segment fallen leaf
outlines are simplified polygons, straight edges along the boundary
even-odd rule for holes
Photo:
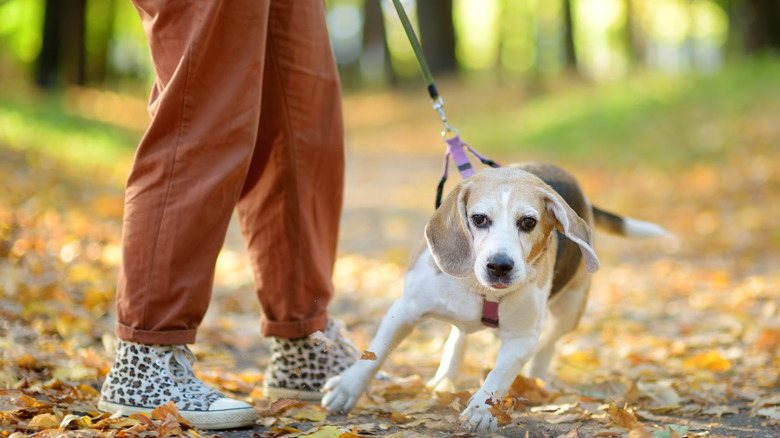
[[[189,422],[181,416],[179,410],[173,401],[170,401],[166,404],[158,407],[154,409],[151,413],[151,417],[157,420],[166,421],[169,415],[171,416],[179,423],[186,426],[190,426]]]
[[[294,417],[295,419],[303,421],[319,422],[323,421],[328,417],[325,413],[319,410],[307,409],[306,410],[302,410],[296,413]]]
[[[298,434],[302,431],[293,427],[271,427],[269,436],[274,437],[280,437],[291,434]]]
[[[29,427],[42,429],[57,428],[60,426],[60,422],[54,414],[50,413],[36,415],[29,423]]]
[[[687,426],[669,425],[662,430],[653,432],[653,436],[657,438],[683,438],[687,434],[689,429]]]
[[[726,359],[717,351],[713,350],[705,353],[698,354],[688,358],[683,361],[683,368],[690,370],[704,370],[716,372],[723,372],[728,371],[731,367],[730,362]]]
[[[271,403],[268,409],[268,411],[263,413],[269,416],[273,416],[278,415],[292,408],[298,407],[305,406],[305,403],[299,400],[293,399],[280,399]]]
[[[628,438],[653,438],[653,434],[652,434],[648,431],[640,426],[631,430],[628,435]]]
[[[780,421],[780,407],[776,406],[774,407],[758,409],[756,412],[756,415],[768,418],[774,421]]]
[[[717,419],[724,415],[728,414],[735,415],[739,414],[739,408],[723,405],[719,406],[715,406],[707,408],[702,411],[703,414],[716,416]]]
[[[606,410],[608,415],[612,421],[614,423],[620,427],[630,430],[636,428],[638,421],[635,415],[625,409],[617,407],[614,403],[610,403]]]
[[[511,397],[525,400],[532,405],[538,405],[547,402],[551,397],[552,393],[543,387],[543,382],[537,379],[529,379],[519,374],[514,380],[507,393],[507,397]]]

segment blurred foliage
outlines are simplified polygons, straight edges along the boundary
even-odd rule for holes
[[[564,11],[568,6],[573,22],[572,42],[576,50],[576,68],[583,77],[599,81],[620,79],[638,67],[673,73],[692,70],[717,72],[728,58],[738,58],[745,53],[745,42],[754,32],[758,3],[747,0],[474,0],[453,0],[453,15],[439,18],[454,21],[455,50],[462,74],[499,77],[509,81],[526,81],[538,76],[560,75],[568,63],[563,47],[565,30]],[[104,0],[86,0],[84,35],[85,72],[88,85],[121,89],[145,87],[152,79],[145,39],[138,15],[130,1]],[[0,43],[8,49],[0,53],[0,79],[29,80],[42,46],[45,0],[6,0],[0,3]],[[384,63],[385,59],[363,51],[364,26],[372,25],[364,17],[364,0],[328,0],[329,24],[336,57],[343,69],[345,84],[351,88],[382,69],[368,63]],[[387,47],[395,79],[419,80],[416,62],[389,0],[369,0],[382,2]],[[406,0],[403,4],[417,23],[415,0]],[[363,77],[353,77],[352,70],[363,73]],[[768,23],[776,23],[780,17],[772,17]],[[368,82],[375,87],[377,82],[371,78]]]

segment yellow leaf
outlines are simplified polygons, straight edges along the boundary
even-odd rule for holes
[[[78,390],[85,398],[88,396],[97,397],[101,394],[96,389],[90,386],[85,384],[82,384],[78,386]]]
[[[634,414],[624,409],[617,407],[614,403],[610,403],[606,410],[607,414],[615,424],[621,427],[631,430],[637,427],[638,421]]]
[[[704,370],[716,372],[722,372],[727,371],[732,367],[729,361],[721,356],[719,352],[713,350],[708,352],[695,355],[684,360],[683,364],[683,368],[690,370]]]
[[[141,423],[137,419],[126,417],[117,417],[115,418],[108,418],[100,421],[96,424],[96,428],[102,428],[105,426],[115,429],[121,429],[134,426]]]
[[[59,428],[60,422],[54,414],[49,413],[45,414],[36,415],[29,423],[29,427],[42,429]]]
[[[588,379],[592,372],[600,367],[599,357],[592,351],[585,351],[579,350],[563,358],[562,363],[557,373],[557,378],[567,383],[580,383]]]
[[[326,415],[323,411],[310,410],[302,410],[298,412],[295,416],[296,420],[307,421],[318,422],[326,420]]]
[[[338,438],[343,433],[333,426],[324,426],[315,432],[311,434],[304,435],[300,435],[300,437],[319,438]]]
[[[17,404],[22,407],[37,408],[52,408],[53,404],[37,400],[31,397],[26,395],[22,395],[19,399]]]
[[[92,419],[88,416],[80,416],[72,414],[65,416],[59,424],[59,428],[65,429],[70,427],[79,428],[93,428]]]
[[[269,436],[274,437],[280,437],[286,435],[300,433],[300,430],[296,429],[297,428],[286,426],[288,427],[271,427],[269,432],[271,432]]]

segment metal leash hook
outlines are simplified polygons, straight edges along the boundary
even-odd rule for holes
[[[461,139],[457,128],[450,126],[443,108],[443,100],[438,95],[433,104],[433,108],[439,113],[445,128],[442,132],[442,137],[447,145],[447,149],[445,153],[444,166],[441,179],[437,187],[435,206],[437,210],[441,204],[443,193],[443,188],[448,176],[448,171],[449,157],[451,156],[462,178],[465,179],[475,174],[475,171],[464,149],[467,149],[484,164],[493,167],[500,167],[497,163],[482,156]],[[448,138],[450,133],[454,133],[454,135]]]

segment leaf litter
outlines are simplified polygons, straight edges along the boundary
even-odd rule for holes
[[[600,234],[596,237],[603,268],[594,278],[590,302],[578,330],[561,341],[552,369],[555,378],[547,383],[518,376],[505,399],[495,400],[490,408],[502,424],[499,436],[622,437],[687,437],[776,436],[780,429],[780,277],[780,229],[773,218],[780,217],[780,161],[775,146],[780,139],[777,126],[761,114],[740,128],[752,133],[729,152],[729,164],[703,163],[672,169],[635,168],[610,171],[569,163],[593,201],[617,211],[663,224],[678,236],[661,242],[629,241]],[[424,322],[387,361],[385,368],[395,379],[376,382],[351,415],[335,416],[297,400],[267,400],[261,391],[267,344],[256,334],[257,308],[244,304],[253,299],[246,260],[231,258],[231,272],[218,271],[213,305],[195,347],[199,376],[227,394],[254,404],[261,417],[251,431],[210,433],[193,430],[170,404],[149,415],[113,416],[96,412],[98,391],[112,358],[113,294],[120,249],[121,189],[66,171],[44,157],[1,149],[0,172],[5,175],[0,193],[0,434],[11,437],[42,436],[126,437],[135,436],[340,436],[450,436],[461,433],[457,419],[495,359],[496,337],[487,330],[471,336],[468,357],[456,392],[433,392],[422,383],[432,375],[449,328],[439,322]],[[396,241],[397,230],[417,227],[396,221],[386,236],[385,257],[354,251],[340,254],[334,279],[338,293],[331,312],[345,320],[357,345],[366,349],[386,308],[401,294],[404,256],[415,247]],[[408,193],[427,193],[431,187],[387,185],[387,199],[408,199]],[[365,202],[351,197],[349,187],[345,201],[345,221],[358,220],[352,213]],[[389,207],[374,212],[381,217],[407,214]],[[363,360],[377,360],[371,351],[364,351]],[[428,202],[401,207],[425,209]],[[420,210],[411,221],[427,215]]]

